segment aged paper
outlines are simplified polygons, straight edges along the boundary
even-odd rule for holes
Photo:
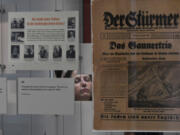
[[[94,0],[92,3],[92,16],[93,38],[94,47],[93,52],[94,87],[94,130],[128,130],[179,131],[180,129],[180,74],[179,76],[180,68],[180,23],[180,0],[107,0]]]

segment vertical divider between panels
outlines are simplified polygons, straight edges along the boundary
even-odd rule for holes
[[[58,115],[53,116],[55,117],[55,123],[56,131],[56,135],[60,135],[59,134],[60,123],[59,125],[60,116]],[[50,78],[54,78],[54,71],[52,70],[49,71],[50,75]],[[54,11],[57,12],[58,11],[57,6],[57,0],[55,0],[55,6],[53,7],[55,7]],[[63,127],[64,127],[64,120],[63,122]],[[64,128],[61,129],[65,130],[64,129]],[[64,131],[63,133],[63,135],[64,135]]]
[[[30,118],[30,135],[32,135],[33,131],[33,125],[32,127],[33,119],[33,115],[31,113]],[[29,0],[29,9],[31,12],[31,0]],[[32,70],[30,73],[30,77],[32,77]]]
[[[5,43],[7,42],[3,42],[3,34],[2,33],[4,33],[3,30],[3,24],[2,26],[3,21],[7,20],[4,18],[7,16],[3,15],[7,13],[5,13],[1,14],[3,13],[0,14],[1,18],[1,25],[0,23],[1,27],[1,39],[0,38],[1,42],[1,46],[0,44],[1,48],[1,61],[4,65],[5,64],[4,59],[4,52],[3,54],[4,48],[4,43]],[[1,0],[1,10],[6,7],[2,7],[6,5],[3,5],[3,1]],[[6,12],[7,12],[7,11],[6,10]]]
[[[62,130],[63,128],[63,135],[65,135],[64,130],[64,116],[62,116],[63,126]]]
[[[82,72],[81,69],[81,64],[83,57],[81,54],[83,54],[81,52],[82,50],[80,42],[79,44],[79,72],[81,76]],[[82,132],[83,129],[82,128],[82,103],[81,102],[83,101],[80,101],[80,135],[82,135],[83,130]],[[79,20],[80,20],[80,12],[79,14]],[[80,29],[79,31],[79,36],[80,34]],[[80,22],[80,21],[77,22],[81,23]],[[79,41],[81,41],[80,38]],[[80,35],[79,38],[81,37]],[[80,26],[80,24],[78,25]],[[83,3],[82,4],[83,6]],[[82,24],[82,26],[83,26],[83,25]]]
[[[82,126],[82,104],[80,100],[80,135],[82,135],[82,129],[83,131]]]
[[[29,0],[29,4],[28,2],[29,6],[29,10],[30,12],[32,8],[31,7],[31,0]]]
[[[55,114],[55,119],[56,131],[56,135],[64,135],[64,116],[56,115]],[[63,123],[61,129],[62,130],[60,133],[59,127],[60,129],[60,121]],[[61,120],[60,118],[61,116]]]
[[[0,41],[1,41],[1,44],[0,44],[0,52],[1,52],[0,58],[1,57],[1,65],[3,60],[3,56],[2,56],[2,0],[0,2],[1,5],[0,5],[1,11],[0,11],[0,17],[1,19],[0,19],[0,24],[1,26],[0,27],[1,29],[0,29],[1,33],[0,33],[1,35],[0,35]],[[2,76],[3,76],[3,72],[2,72]],[[1,71],[2,71],[2,70]]]
[[[58,131],[59,123],[58,115],[55,115],[55,119],[56,131],[56,135],[59,135],[59,129]]]
[[[55,115],[55,119],[56,131],[56,135],[62,135],[60,134],[64,135],[64,115],[60,116],[61,115]],[[64,3],[63,5],[64,1],[65,0],[55,0],[55,6],[53,7],[55,7],[54,11],[57,12],[65,10],[64,9]],[[54,78],[54,71],[52,70],[50,71],[51,77],[52,78]],[[59,132],[61,128],[62,131],[60,132]],[[61,120],[61,124],[60,126],[60,122]],[[61,125],[63,127],[60,128]],[[60,7],[62,8],[59,8]]]
[[[2,131],[2,135],[4,135],[4,115],[1,115],[1,119]]]
[[[30,135],[32,135],[32,117],[33,117],[31,113],[30,118]],[[32,78],[32,71],[33,70],[29,71],[29,77]]]
[[[0,54],[1,60],[1,64],[0,62],[1,66],[4,66],[3,63],[4,65],[3,60],[3,54],[2,56],[3,52],[2,54],[3,50],[2,44],[3,46],[2,37],[2,32],[3,34],[2,29],[2,21],[3,17],[2,19],[3,12],[5,12],[2,6],[2,0],[0,2],[1,5],[0,6],[1,10],[0,8],[0,32],[1,30],[0,41],[1,41],[0,48],[1,56]],[[1,67],[2,78],[4,75],[4,70],[2,68],[4,67]]]
[[[30,135],[32,135],[32,113],[30,116]]]
[[[81,67],[82,59],[83,59],[82,52],[81,53],[82,49],[80,42],[79,45],[79,58],[80,56],[79,65],[79,71],[81,75],[82,73],[82,68],[81,70],[82,65]],[[81,132],[80,130],[81,135],[82,135],[83,131],[82,122],[83,124],[82,119],[82,112],[83,114],[82,109],[82,101],[80,101],[80,122]],[[82,38],[81,40],[79,39],[80,40],[78,41],[83,41],[83,36],[84,36],[82,33],[82,37],[80,34],[80,30],[79,31],[79,35],[80,35],[79,38],[80,38],[81,36]],[[79,13],[79,27],[80,25],[80,11]],[[81,5],[82,6],[83,6],[83,1],[85,0],[80,1],[82,2]],[[81,7],[79,8],[82,8],[82,12],[83,11],[83,7]],[[83,23],[82,26],[84,26]],[[84,27],[80,28],[83,29],[83,28]],[[82,13],[85,14],[83,12]]]
[[[18,81],[16,77],[16,106],[17,104],[16,109],[17,107],[16,111],[16,115],[19,114],[19,107],[18,102],[19,98],[17,97],[19,97],[18,92]]]
[[[80,60],[79,60],[79,73],[82,74],[81,68],[82,66],[81,67],[82,59],[83,59],[82,52],[81,51],[82,51],[81,44],[79,43],[79,57],[80,57]],[[80,130],[81,130],[80,133],[81,133],[81,135],[82,135],[83,131],[82,130],[84,129],[82,128],[82,103],[81,103],[82,101],[80,101]],[[79,21],[78,22],[79,22],[79,26],[80,26],[80,12],[79,12]],[[81,6],[83,6],[83,2],[84,0],[82,0]],[[80,36],[79,36],[80,39],[81,35],[80,35],[80,30],[79,30],[79,34]],[[79,41],[84,41],[79,39]],[[83,9],[82,7],[79,7]],[[82,26],[85,26],[82,24]],[[82,27],[81,29],[83,29]],[[82,36],[83,37],[83,36]],[[82,38],[83,39],[83,38]]]
[[[55,130],[56,130],[55,134],[58,135],[59,135],[59,126],[60,128],[59,121],[59,117],[61,116],[58,115],[53,116],[55,117]],[[54,78],[54,70],[49,70],[49,78],[52,78],[50,79]],[[54,0],[54,5],[55,3],[54,7],[54,11],[58,10],[57,9],[57,0]]]
[[[64,0],[55,0],[55,10],[64,10]]]

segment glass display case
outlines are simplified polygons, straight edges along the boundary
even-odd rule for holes
[[[8,32],[9,27],[8,22],[8,12],[56,12],[58,13],[64,11],[79,11],[79,53],[79,67],[78,71],[66,70],[45,70],[41,71],[33,70],[20,70],[16,71],[6,72],[7,67],[0,65],[2,68],[1,77],[7,78],[7,93],[6,97],[7,105],[7,113],[0,115],[0,135],[123,135],[124,133],[123,131],[114,131],[100,132],[93,129],[93,118],[94,120],[93,111],[94,111],[93,104],[92,80],[93,80],[92,73],[93,75],[93,65],[92,58],[93,50],[91,24],[91,0],[0,0],[0,43],[2,55],[2,61],[4,65],[7,65],[8,57],[8,47],[7,49],[9,37]],[[51,79],[56,78],[68,78],[73,77],[75,85],[74,90],[78,89],[81,81],[83,81],[88,87],[83,91],[87,91],[87,89],[91,89],[91,91],[85,95],[81,94],[81,100],[80,97],[74,97],[74,108],[73,115],[60,115],[56,114],[52,115],[38,114],[26,114],[20,115],[18,111],[18,96],[17,92],[18,86],[17,79],[22,78],[47,78]],[[179,133],[161,133],[167,135],[176,135]],[[75,76],[74,73],[81,74]],[[79,93],[75,91],[75,96]],[[126,135],[134,133],[125,133]],[[145,133],[141,135],[150,135]],[[33,46],[29,46],[30,50]]]

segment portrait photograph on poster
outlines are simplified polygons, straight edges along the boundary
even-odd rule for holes
[[[11,41],[14,42],[24,42],[24,32],[12,32],[11,37]]]
[[[78,74],[74,76],[74,80],[75,92],[75,100],[78,101],[92,101],[92,75],[90,74]]]
[[[92,92],[93,94],[92,89],[92,85],[93,87],[92,80],[92,74],[81,74],[76,72],[78,71],[69,70],[67,71],[59,70],[54,72],[57,79],[58,78],[73,78],[74,80],[74,91],[75,101],[92,101],[92,95],[93,97]]]
[[[62,56],[62,50],[61,45],[55,45],[53,49],[53,59],[55,60],[56,58],[56,60],[61,58]]]
[[[73,30],[68,30],[68,41],[72,41],[71,42],[75,40],[75,31]]]
[[[49,57],[49,49],[48,45],[39,45],[39,54],[38,52],[39,56],[39,60],[47,60]]]
[[[76,57],[76,53],[74,48],[76,47],[73,45],[69,45],[69,48],[66,52],[66,58],[70,59],[74,59]]]
[[[73,17],[69,17],[71,18],[68,18],[68,29],[75,29],[76,20],[75,19],[77,18]]]
[[[24,45],[24,58],[27,59],[33,59],[34,57],[34,45]]]
[[[24,18],[12,18],[11,21],[11,29],[23,29],[24,27],[24,22],[25,22]]]
[[[20,53],[20,46],[18,45],[12,45],[11,48],[11,58],[15,59],[19,59]]]

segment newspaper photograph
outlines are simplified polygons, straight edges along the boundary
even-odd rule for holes
[[[93,42],[93,59],[94,107],[94,129],[97,130],[145,131],[180,131],[180,73],[180,12],[180,0],[150,0],[152,1],[144,0],[92,0],[92,20]]]
[[[9,30],[8,53],[8,65],[9,69],[26,70],[37,70],[41,69],[47,70],[52,69],[57,70],[55,69],[68,70],[77,70],[79,61],[79,28],[78,11],[63,11],[59,12],[9,12]]]

